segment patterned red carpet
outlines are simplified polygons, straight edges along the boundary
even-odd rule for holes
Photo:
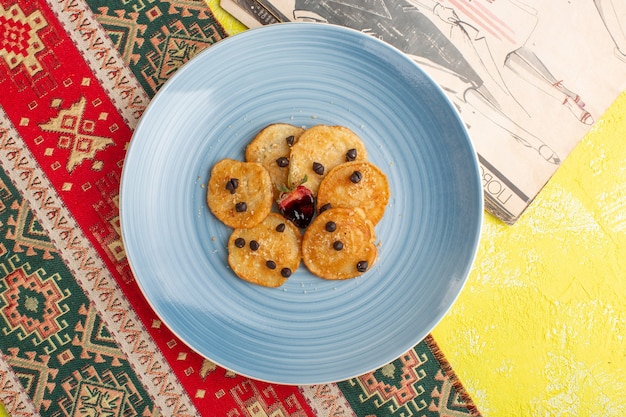
[[[0,1],[0,273],[0,399],[11,416],[427,416],[480,415],[431,337],[393,362],[372,373],[343,382],[316,386],[283,386],[247,379],[220,368],[191,351],[159,321],[134,283],[120,237],[118,198],[121,171],[126,149],[141,114],[161,85],[185,62],[226,35],[203,1],[126,0],[118,3],[99,0]]]

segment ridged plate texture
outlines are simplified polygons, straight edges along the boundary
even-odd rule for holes
[[[125,160],[121,189],[121,226],[128,258],[142,292],[161,319],[190,347],[221,366],[255,379],[288,384],[310,384],[343,380],[373,370],[399,357],[426,336],[446,313],[462,289],[471,268],[480,235],[483,201],[476,155],[461,119],[442,91],[414,62],[392,47],[363,33],[331,25],[308,23],[286,23],[249,30],[226,39],[205,50],[182,67],[156,95],[138,125]],[[307,127],[317,124],[344,125],[355,131],[364,140],[371,160],[387,174],[392,194],[385,216],[376,227],[380,256],[375,266],[361,277],[340,282],[324,280],[311,275],[302,264],[283,287],[272,289],[251,285],[237,278],[228,267],[226,244],[231,231],[211,214],[206,203],[206,186],[212,164],[225,157],[243,160],[244,147],[262,127],[279,121]]]

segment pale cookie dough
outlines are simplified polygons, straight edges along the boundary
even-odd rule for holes
[[[269,287],[277,287],[283,284],[298,268],[301,258],[301,236],[297,227],[277,213],[270,213],[263,222],[251,228],[241,229],[236,229],[232,232],[228,244],[228,261],[235,274],[244,280],[254,284]]]
[[[208,206],[214,215],[226,225],[233,228],[245,228],[252,227],[264,220],[271,210],[273,202],[272,182],[269,173],[260,163],[243,162],[231,159],[223,159],[213,166],[208,184],[207,199]]]

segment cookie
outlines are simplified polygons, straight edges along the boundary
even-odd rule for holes
[[[347,127],[339,126],[317,125],[306,130],[300,137],[297,143],[291,148],[290,167],[290,179],[296,183],[307,177],[306,185],[316,196],[319,185],[326,174],[336,166],[347,161],[358,160],[367,160],[367,151],[360,137]]]
[[[262,222],[252,228],[236,229],[232,232],[228,242],[228,263],[237,276],[248,282],[267,287],[277,287],[283,284],[298,267],[301,259],[301,243],[302,239],[299,230],[290,222],[285,220],[280,214],[270,213]]]
[[[271,210],[273,202],[272,182],[269,173],[260,163],[244,162],[231,159],[223,159],[213,166],[208,184],[207,199],[208,206],[214,215],[226,225],[233,228],[247,228],[255,226],[267,217]]]
[[[389,185],[385,174],[373,163],[366,161],[354,161],[341,164],[332,169],[325,177],[318,188],[317,203],[318,210],[330,204],[330,207],[344,207],[351,208],[360,207],[364,212],[366,216],[375,226],[383,216],[390,197]]]
[[[310,272],[322,278],[333,280],[341,280],[355,277],[363,274],[373,266],[377,258],[377,248],[375,244],[375,235],[373,223],[366,219],[361,209],[339,208],[331,208],[320,213],[313,221],[303,236],[302,245],[302,259]]]
[[[304,130],[303,128],[284,123],[275,123],[267,126],[259,132],[247,146],[245,150],[245,160],[249,162],[256,162],[260,163],[267,169],[274,184],[274,198],[277,199],[279,195],[279,187],[284,186],[288,187],[289,161],[291,148],[298,140]]]

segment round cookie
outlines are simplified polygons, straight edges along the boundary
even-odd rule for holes
[[[277,213],[270,213],[262,222],[252,228],[236,229],[231,234],[228,244],[228,261],[232,270],[242,279],[251,283],[268,287],[277,287],[283,284],[293,272],[297,271],[301,258],[301,236],[297,227]]]
[[[360,207],[364,212],[366,217],[375,225],[379,222],[383,215],[390,196],[390,191],[386,175],[373,163],[366,161],[354,161],[341,164],[332,169],[325,177],[318,188],[317,203],[318,210],[329,203],[331,207],[344,207],[351,208]]]
[[[284,123],[275,123],[267,126],[259,132],[251,142],[247,146],[245,152],[245,160],[249,162],[256,162],[260,163],[267,169],[274,184],[274,198],[277,199],[280,193],[279,187],[284,186],[288,187],[289,161],[291,148],[298,140],[304,130],[303,128]]]
[[[296,183],[307,177],[306,185],[316,196],[319,185],[324,177],[331,169],[340,164],[352,160],[367,160],[367,151],[360,137],[347,127],[341,126],[316,125],[306,130],[300,137],[297,143],[291,148],[290,167],[290,179]]]
[[[260,163],[244,162],[231,159],[223,159],[213,166],[208,184],[207,197],[208,206],[214,215],[226,225],[233,228],[247,228],[252,227],[264,220],[271,211],[273,200],[272,182],[269,173]]]
[[[331,208],[320,213],[305,232],[302,242],[302,258],[310,272],[322,278],[333,280],[339,280],[351,278],[361,275],[373,266],[377,258],[377,248],[375,244],[375,235],[373,223],[367,220],[360,209],[340,208]]]

